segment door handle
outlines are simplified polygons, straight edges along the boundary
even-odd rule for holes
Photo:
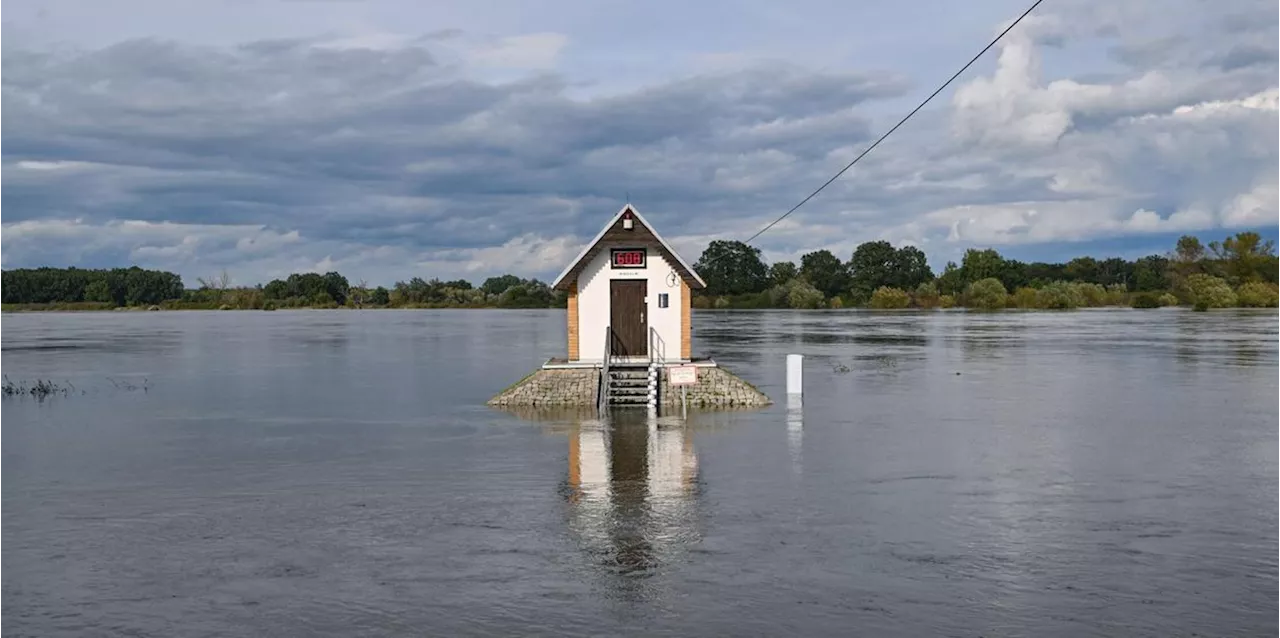
[[[645,320],[645,314],[646,313],[642,312],[640,314],[640,321],[642,324]]]

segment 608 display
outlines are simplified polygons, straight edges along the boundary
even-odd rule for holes
[[[642,249],[612,249],[612,266],[616,268],[645,268],[646,251]]]

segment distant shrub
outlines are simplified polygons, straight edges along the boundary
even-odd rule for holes
[[[941,295],[938,299],[938,306],[941,308],[953,308],[956,304],[955,297],[951,295]]]
[[[230,306],[226,304],[223,304],[218,307],[219,311],[231,310],[231,306]]]
[[[723,296],[720,296],[715,299],[714,306],[717,309],[725,309],[730,307],[730,303],[729,299]]]
[[[906,292],[897,288],[886,286],[881,286],[874,291],[871,297],[869,304],[871,308],[880,309],[897,309],[906,308],[910,302],[910,297]]]
[[[1204,306],[1204,309],[1232,307],[1237,304],[1237,296],[1224,279],[1200,273],[1187,276],[1185,286],[1188,296],[1198,311],[1200,306]]]
[[[913,297],[915,305],[921,308],[933,308],[940,305],[940,299],[938,287],[935,282],[930,281],[922,283],[915,289]]]
[[[789,308],[789,288],[785,285],[777,285],[768,289],[764,294],[768,297],[770,307],[775,308]]]
[[[1086,284],[1082,285],[1060,281],[1055,281],[1044,286],[1037,291],[1037,307],[1048,309],[1074,309],[1088,304],[1084,289],[1092,284]]]
[[[971,283],[965,291],[965,304],[969,307],[990,310],[1003,309],[1006,305],[1007,291],[1002,283],[997,278],[987,278]]]
[[[1080,305],[1091,307],[1099,307],[1107,305],[1108,301],[1108,297],[1106,289],[1101,285],[1094,283],[1075,282],[1072,286],[1076,288],[1083,299],[1083,303]]]
[[[1019,287],[1011,297],[1013,306],[1022,309],[1040,308],[1038,300],[1038,290],[1028,287]]]
[[[1179,300],[1177,296],[1169,292],[1165,292],[1159,296],[1159,301],[1162,306],[1175,306],[1179,305]]]
[[[691,308],[700,309],[710,309],[715,301],[712,298],[707,296],[694,296],[691,301]]]
[[[264,302],[262,309],[265,311],[273,311],[277,310],[277,306],[275,300],[268,300]]]
[[[1249,282],[1242,285],[1236,290],[1238,305],[1244,307],[1277,307],[1280,303],[1280,292],[1278,292],[1277,285],[1259,282]]]
[[[729,308],[746,309],[766,309],[776,307],[772,304],[770,294],[766,290],[765,292],[740,294],[729,297]]]
[[[841,309],[844,307],[844,303],[841,297],[837,296],[830,299],[828,303],[828,307],[832,309]]]
[[[789,307],[796,309],[812,309],[822,307],[824,299],[822,292],[818,290],[807,282],[799,279],[794,279],[789,281],[786,285],[789,289],[788,296]]]
[[[1129,295],[1127,285],[1118,283],[1106,286],[1106,305],[1119,306],[1127,305],[1129,301]]]
[[[1161,307],[1161,303],[1160,296],[1152,292],[1141,292],[1134,296],[1131,303],[1132,307],[1138,309],[1148,309]]]

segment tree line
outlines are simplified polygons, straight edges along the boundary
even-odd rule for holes
[[[181,297],[185,291],[180,276],[173,273],[155,270],[146,270],[135,266],[130,268],[100,269],[58,268],[43,268],[7,270],[0,274],[0,297],[5,304],[36,304],[85,303],[109,306],[126,306],[153,305]]]
[[[1169,253],[1135,259],[1078,257],[1065,263],[1023,262],[1002,257],[995,249],[969,249],[959,263],[948,262],[939,275],[930,270],[924,251],[912,246],[895,247],[885,240],[862,243],[845,262],[826,249],[806,253],[797,264],[786,261],[765,265],[760,250],[737,241],[712,241],[694,267],[709,285],[692,300],[696,308],[925,308],[959,306],[994,309],[1010,307],[1055,309],[1110,305],[1145,307],[1182,304],[1202,308],[1277,305],[1277,261],[1274,243],[1248,231],[1205,245],[1193,236],[1182,236]],[[565,308],[567,297],[544,282],[508,274],[487,278],[478,288],[468,281],[412,278],[389,288],[351,282],[340,273],[297,273],[256,286],[233,286],[229,274],[197,279],[197,288],[185,288],[178,274],[135,267],[111,269],[47,268],[5,270],[1,281],[3,303],[89,309],[136,306],[178,309],[246,309],[366,307],[417,308]]]
[[[1136,259],[1079,257],[1065,263],[1023,262],[1003,257],[994,249],[968,249],[959,264],[949,261],[937,276],[928,266],[925,253],[912,245],[898,248],[883,240],[860,244],[846,262],[826,249],[803,254],[799,264],[783,260],[766,266],[759,249],[735,241],[712,241],[694,267],[709,285],[693,302],[700,308],[825,308],[858,307],[889,308],[962,306],[993,309],[1009,307],[1053,309],[1111,305],[1143,307],[1184,304],[1204,308],[1238,306],[1276,306],[1277,261],[1274,243],[1253,232],[1243,232],[1206,246],[1195,236],[1182,236],[1170,253]]]
[[[445,281],[415,277],[406,282],[398,282],[389,288],[382,286],[371,287],[364,281],[353,283],[344,275],[336,272],[323,273],[294,273],[283,279],[274,279],[263,286],[247,287],[232,287],[226,274],[208,281],[200,279],[201,287],[184,292],[183,299],[173,302],[172,307],[200,307],[230,310],[272,310],[290,307],[418,307],[505,307],[512,309],[568,306],[567,296],[537,279],[525,279],[509,273],[488,278],[478,287],[464,279]]]
[[[460,307],[475,308],[542,308],[567,306],[567,296],[536,279],[525,279],[509,274],[488,278],[478,288],[465,280],[443,281],[416,277],[396,283],[393,287],[371,287],[362,282],[352,283],[340,273],[297,273],[256,286],[235,286],[226,271],[215,277],[197,279],[197,288],[185,288],[179,274],[135,267],[106,270],[44,267],[3,271],[0,285],[3,304],[45,307],[52,309],[106,309],[118,307],[154,307],[168,309],[250,309],[359,307],[438,308]]]

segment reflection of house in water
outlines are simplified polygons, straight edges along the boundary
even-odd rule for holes
[[[698,536],[696,521],[697,461],[688,429],[681,424],[665,425],[666,421],[639,414],[626,415],[620,412],[612,422],[583,421],[569,429],[567,497],[570,505],[569,527],[595,561],[619,576],[647,576]]]

